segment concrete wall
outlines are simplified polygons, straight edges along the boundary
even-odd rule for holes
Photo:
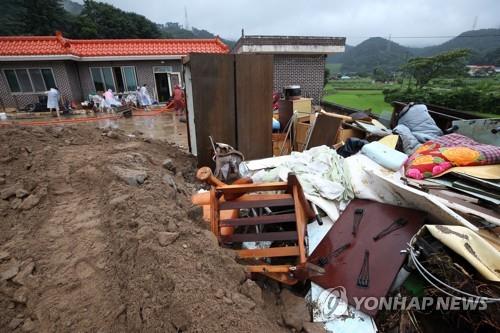
[[[153,61],[111,61],[103,62],[77,62],[83,96],[85,98],[91,93],[95,93],[95,90],[90,72],[90,67],[102,67],[125,66],[135,66],[137,78],[139,85],[147,84],[149,92],[154,99],[157,100],[156,87],[153,72],[153,66],[171,66],[173,72],[178,72],[182,74],[182,64],[181,60],[164,60],[163,63],[159,60]]]
[[[323,88],[325,64],[326,55],[274,55],[274,76],[273,89],[282,92],[284,87],[290,85],[301,85],[302,96],[312,98],[314,104],[319,104],[322,96]]]
[[[73,83],[75,82],[74,76],[76,73],[76,69],[72,71],[71,68],[72,62],[68,61],[38,61],[36,62],[0,62],[0,98],[6,108],[22,108],[28,104],[38,102],[38,96],[44,95],[41,93],[12,93],[9,86],[3,70],[7,69],[52,68],[56,84],[62,95],[67,98],[72,100],[79,96],[78,93],[78,86]]]
[[[76,62],[69,61],[67,62],[66,63],[66,71],[68,76],[71,92],[72,90],[72,100],[79,101],[81,101],[83,96],[82,97],[82,92],[78,70],[78,67]]]

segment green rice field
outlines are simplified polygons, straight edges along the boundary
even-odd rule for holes
[[[383,111],[392,112],[392,106],[384,101],[384,96],[381,90],[328,90],[329,94],[324,96],[323,100],[345,106],[363,110],[371,109],[372,113],[379,114],[383,112]]]

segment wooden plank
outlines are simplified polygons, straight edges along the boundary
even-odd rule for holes
[[[282,193],[278,194],[246,194],[239,197],[231,201],[237,202],[246,201],[256,201],[280,199],[291,199],[293,198],[291,194],[285,193]]]
[[[285,232],[271,232],[257,233],[235,234],[221,237],[222,241],[227,243],[232,242],[245,242],[268,241],[278,241],[293,240],[297,240],[297,231],[287,231]]]
[[[305,238],[306,227],[307,223],[306,214],[302,206],[301,200],[299,198],[299,189],[296,185],[293,188],[293,195],[295,203],[295,210],[297,230],[300,263],[306,262],[307,258],[306,259]]]
[[[217,198],[216,195],[215,189],[212,187],[210,191],[210,214],[211,230],[213,234],[217,237],[220,233],[219,226],[219,209],[218,205],[219,203]]]
[[[257,55],[239,54],[235,56],[235,64],[236,80],[235,84],[236,96],[236,117],[237,149],[242,152],[247,160],[268,157],[272,156],[272,103],[273,81],[273,55]]]
[[[233,209],[251,208],[266,207],[271,207],[292,206],[294,205],[294,201],[292,197],[287,197],[271,199],[265,198],[261,199],[257,198],[261,195],[253,195],[249,196],[245,196],[252,200],[237,200],[231,201],[221,202],[219,208],[220,210]]]
[[[192,89],[187,90],[192,92],[192,100],[193,110],[188,110],[188,112],[193,112],[195,129],[190,127],[190,132],[195,131],[194,136],[197,142],[191,142],[191,145],[196,144],[196,151],[198,163],[198,167],[205,166],[215,166],[212,157],[212,147],[208,138],[210,134],[216,142],[223,142],[232,146],[236,147],[236,134],[234,68],[234,56],[229,54],[199,54],[195,53],[190,55],[190,60],[188,64],[190,72]]]
[[[239,258],[259,258],[274,257],[278,257],[299,256],[299,248],[296,246],[291,246],[289,247],[278,247],[274,248],[256,249],[251,249],[237,250],[237,254]]]
[[[305,218],[311,219],[316,217],[315,214],[305,196],[299,181],[297,177],[294,173],[288,173],[288,186],[287,193],[293,193],[294,201],[297,197],[300,203],[303,210],[305,214]],[[297,188],[297,192],[295,193],[293,188]],[[307,225],[307,219],[306,222]]]
[[[274,224],[278,223],[295,222],[295,214],[291,213],[291,214],[270,215],[264,216],[251,217],[243,218],[238,218],[222,220],[220,222],[220,226],[238,226],[255,225]]]
[[[224,194],[229,193],[242,193],[262,191],[270,191],[287,190],[287,182],[267,182],[269,183],[245,184],[241,184],[221,186],[216,187],[216,190],[223,192]]]
[[[250,265],[245,267],[246,271],[248,272],[261,273],[265,272],[280,273],[288,273],[289,271],[290,266],[288,265]]]
[[[320,113],[319,113],[310,132],[308,140],[305,149],[309,149],[314,147],[323,145],[332,146],[335,142],[337,135],[339,129],[343,120],[339,118],[330,116]]]

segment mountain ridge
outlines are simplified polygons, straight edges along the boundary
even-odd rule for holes
[[[420,48],[403,46],[397,43],[381,37],[373,37],[368,39],[353,47],[346,48],[345,53],[327,57],[327,62],[332,63],[342,63],[342,72],[371,73],[376,67],[380,67],[386,71],[391,72],[395,71],[410,58],[418,56],[431,56],[444,52],[459,48],[467,48],[471,49],[471,55],[469,61],[472,64],[491,64],[500,66],[500,59],[498,59],[498,55],[500,47],[500,29],[481,29],[477,30],[467,31],[439,45],[424,47]]]

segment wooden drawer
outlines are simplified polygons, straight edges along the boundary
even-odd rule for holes
[[[310,127],[310,124],[308,123],[303,123],[299,122],[297,123],[296,132],[296,140],[297,144],[305,144],[307,139],[307,134]]]

